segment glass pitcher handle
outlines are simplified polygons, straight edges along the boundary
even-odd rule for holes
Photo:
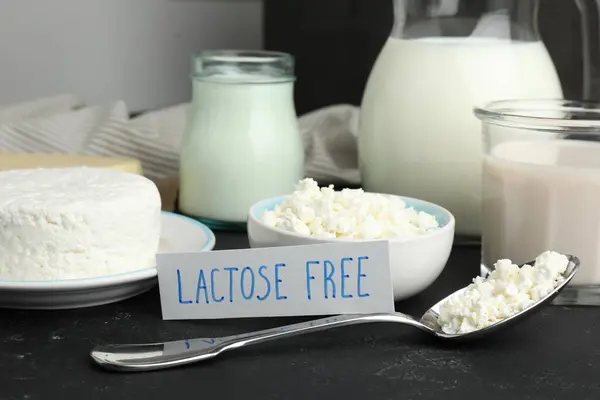
[[[600,101],[600,27],[593,25],[600,23],[600,0],[574,0],[580,13],[581,19],[582,49],[582,73],[583,81],[582,99],[586,101]]]

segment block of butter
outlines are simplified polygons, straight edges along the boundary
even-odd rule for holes
[[[61,168],[83,166],[98,168],[104,168],[142,175],[143,173],[141,162],[138,160],[130,158],[89,156],[58,154],[11,153],[0,153],[0,171],[5,170],[39,168]]]

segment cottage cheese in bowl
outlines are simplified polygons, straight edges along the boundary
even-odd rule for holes
[[[362,189],[346,189],[335,191],[333,185],[321,189],[313,179],[308,178],[299,182],[295,192],[272,210],[265,211],[261,217],[263,222],[272,227],[303,235],[321,238],[340,238],[370,240],[403,237],[419,236],[439,228],[439,224],[435,216],[408,206],[400,197],[366,192]]]
[[[296,190],[289,195],[260,201],[250,208],[248,222],[248,237],[252,248],[380,240],[388,240],[391,275],[395,300],[400,300],[418,293],[430,285],[439,276],[449,257],[454,237],[454,217],[449,211],[432,203],[407,197],[366,192],[361,189],[344,189],[337,192],[332,186],[320,188],[314,180],[308,178],[298,182]]]

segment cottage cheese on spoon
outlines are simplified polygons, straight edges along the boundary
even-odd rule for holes
[[[422,235],[440,227],[434,216],[407,206],[399,197],[368,193],[361,189],[344,189],[336,192],[333,185],[321,189],[313,179],[307,178],[299,182],[295,191],[288,199],[273,210],[264,213],[262,219],[267,225],[303,235],[324,238],[346,238],[372,240],[396,237],[409,237]]]
[[[565,255],[548,250],[537,257],[534,264],[520,267],[506,258],[495,263],[495,270],[485,279],[479,276],[462,292],[452,297],[440,307],[438,322],[444,332],[450,334],[463,334],[484,328],[524,310],[544,297],[556,288],[558,284],[564,280],[563,274],[567,268],[569,261]]]

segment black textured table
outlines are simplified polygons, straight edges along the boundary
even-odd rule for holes
[[[600,308],[577,308],[551,307],[511,330],[476,343],[457,345],[444,344],[410,327],[381,324],[355,326],[272,342],[225,354],[211,362],[163,371],[142,373],[110,373],[97,368],[87,356],[93,344],[109,342],[149,342],[204,336],[227,335],[299,321],[291,318],[244,320],[199,321],[161,321],[158,293],[156,289],[141,296],[116,304],[86,309],[48,312],[0,310],[0,367],[0,399],[153,399],[157,398],[224,399],[365,399],[372,400],[395,399],[539,399],[600,400]],[[417,297],[397,304],[398,310],[419,315],[432,303],[467,283],[478,272],[479,248],[473,247],[454,248],[448,265],[434,285]],[[248,247],[248,242],[244,233],[217,233],[217,249]]]

